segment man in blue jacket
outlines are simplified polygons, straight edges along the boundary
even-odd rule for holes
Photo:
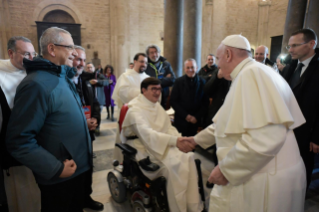
[[[74,48],[73,40],[69,32],[59,28],[53,27],[46,30],[42,35],[40,39],[40,46],[43,57],[38,57],[31,61],[24,59],[23,63],[27,71],[27,75],[18,87],[14,102],[15,106],[10,117],[6,139],[8,150],[14,158],[32,170],[41,191],[41,211],[78,212],[83,211],[84,201],[84,189],[82,185],[90,174],[88,171],[92,166],[92,152],[87,124],[85,116],[83,112],[81,102],[73,82],[70,79],[74,76],[75,71],[72,67],[74,57],[78,55]]]

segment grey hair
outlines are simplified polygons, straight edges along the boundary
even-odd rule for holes
[[[151,48],[155,48],[159,54],[160,52],[161,54],[161,50],[157,45],[153,44],[148,46],[147,45],[146,51],[146,55],[150,54],[149,53],[149,49]]]
[[[75,50],[76,49],[79,49],[85,52],[85,48],[81,47],[83,46],[74,45]]]
[[[215,55],[211,53],[210,53],[206,56],[208,57],[209,56],[213,56],[215,59]]]
[[[10,38],[7,44],[7,50],[11,49],[11,50],[15,52],[16,50],[16,41],[20,41],[19,40],[24,42],[31,43],[31,39],[30,41],[28,38],[21,36],[14,36]]]
[[[61,33],[67,34],[71,36],[71,34],[67,31],[63,29],[56,27],[52,27],[45,30],[40,38],[40,44],[41,54],[43,55],[48,54],[47,46],[51,43],[53,43],[60,44],[62,41],[63,43],[63,38],[61,35]]]
[[[184,61],[184,66],[186,62],[190,61],[194,62],[197,67],[197,63],[196,60],[192,58],[189,58]]]

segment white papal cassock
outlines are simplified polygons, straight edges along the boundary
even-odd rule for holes
[[[306,187],[306,179],[304,163],[301,158],[294,134],[293,129],[303,124],[305,120],[289,86],[279,74],[275,73],[268,67],[247,57],[231,72],[232,84],[224,104],[213,119],[213,124],[194,137],[195,141],[204,148],[211,146],[215,141],[217,145],[217,154],[220,170],[229,182],[226,186],[215,185],[211,193],[210,212],[300,212],[304,210],[304,203]]]
[[[149,156],[151,161],[158,164],[161,168],[155,172],[150,172],[142,170],[145,175],[150,179],[154,179],[160,176],[164,176],[167,180],[167,190],[169,207],[171,212],[186,212],[201,211],[201,206],[200,202],[197,181],[198,183],[196,168],[194,160],[193,153],[184,153],[178,150],[176,146],[177,138],[181,136],[176,129],[171,125],[169,117],[159,103],[154,103],[150,101],[141,94],[136,98],[128,103],[129,109],[124,120],[122,127],[121,139],[138,150],[136,157],[137,160],[141,160]],[[126,137],[134,135],[138,136],[138,139],[130,140],[126,141]]]
[[[36,183],[35,179],[31,170],[25,166],[19,166],[9,168],[10,177],[5,172],[3,173],[6,192],[8,203],[9,211],[15,212],[26,211],[40,211],[41,200],[40,195],[40,191]],[[14,104],[14,99],[16,92],[17,87],[20,83],[25,77],[27,73],[23,70],[20,70],[13,66],[10,60],[0,60],[0,85],[4,93],[10,109],[12,109]],[[0,131],[2,127],[2,112],[0,106]]]
[[[133,69],[127,69],[125,73],[121,74],[117,82],[112,95],[112,98],[115,102],[117,106],[119,111],[119,115],[120,115],[120,111],[122,106],[130,101],[141,93],[141,82],[146,78],[150,77],[150,76],[144,73],[138,73]],[[113,158],[121,162],[123,161],[123,156],[120,150],[120,149],[115,147],[113,154]],[[116,143],[120,143],[121,142],[119,136],[119,128],[117,125]]]

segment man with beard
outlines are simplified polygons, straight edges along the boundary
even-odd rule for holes
[[[263,45],[262,45],[258,47],[257,47],[255,51],[255,55],[254,59],[258,62],[259,62],[268,66],[275,70],[275,71],[279,73],[279,71],[275,62],[273,62],[268,59],[269,53],[269,51],[267,47]]]
[[[85,49],[80,46],[75,46],[75,50],[77,51],[78,55],[74,58],[73,62],[73,66],[77,72],[73,79],[72,79],[75,84],[81,100],[83,108],[88,108],[90,113],[88,118],[87,116],[87,122],[88,128],[90,132],[91,141],[93,142],[95,140],[94,131],[101,119],[100,114],[100,109],[99,104],[96,98],[94,90],[89,81],[90,76],[86,76],[83,72],[86,62],[86,56]],[[84,207],[89,208],[93,210],[99,210],[97,211],[103,210],[104,207],[102,203],[95,201],[91,198],[92,190],[92,181],[93,169],[91,168],[90,172],[91,172],[84,184],[85,188],[85,192]]]
[[[205,79],[206,82],[211,78],[214,72],[217,72],[218,68],[216,64],[215,63],[216,58],[215,57],[213,54],[208,54],[206,63],[208,63],[203,67],[202,67],[198,73],[198,75],[204,79]]]
[[[144,74],[147,66],[147,56],[143,53],[137,53],[134,57],[134,65],[133,69],[127,69],[127,71],[120,76],[114,89],[112,97],[118,107],[120,112],[122,106],[127,103],[140,94],[140,88],[141,82],[146,78],[151,76]],[[113,157],[122,163],[123,158],[122,154],[119,148],[115,148]],[[119,132],[119,128],[117,128],[116,143],[120,143]]]
[[[161,104],[164,109],[166,109],[167,103],[167,99],[169,95],[169,87],[173,86],[173,85],[175,81],[175,75],[169,62],[165,58],[160,55],[161,51],[159,47],[156,45],[151,45],[146,48],[146,53],[148,57],[148,65],[146,71],[145,69],[145,73],[152,77],[154,77],[160,80],[161,82],[162,91],[162,95]]]

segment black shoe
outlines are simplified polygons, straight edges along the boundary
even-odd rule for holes
[[[104,209],[104,205],[102,203],[95,201],[91,198],[90,197],[90,201],[89,199],[84,205],[84,208],[88,208],[92,210],[101,211]]]
[[[106,119],[110,119],[110,118],[109,114],[108,114]]]
[[[111,117],[111,121],[113,122],[114,120],[113,114]]]
[[[97,158],[97,157],[96,153],[93,153],[92,156],[92,158]]]

